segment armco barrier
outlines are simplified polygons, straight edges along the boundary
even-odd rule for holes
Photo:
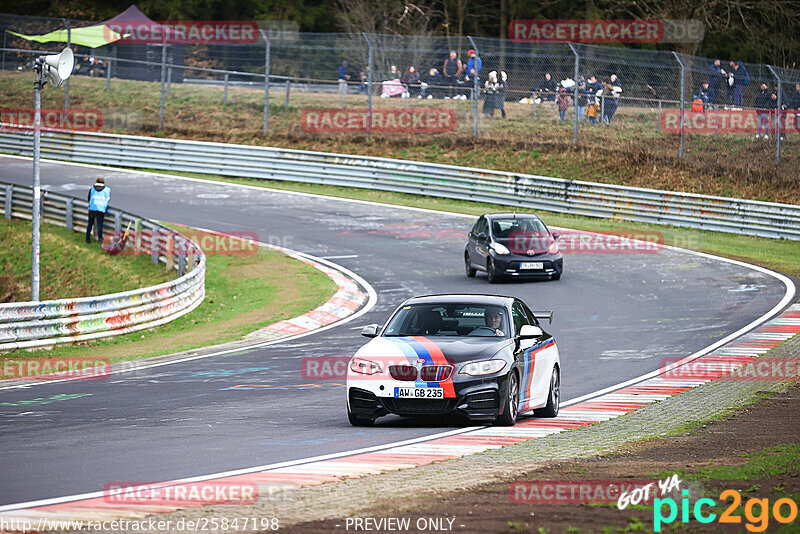
[[[80,132],[47,132],[42,135],[42,155],[49,158],[126,167],[166,170],[356,187],[492,203],[512,207],[677,226],[766,237],[800,240],[800,206],[612,185],[539,176],[391,159],[242,145]],[[0,134],[0,151],[20,155],[32,155],[32,132],[5,125],[5,133]]]
[[[154,262],[161,262],[178,271],[178,279],[155,286],[95,297],[0,304],[0,351],[51,345],[118,335],[157,326],[173,320],[189,312],[202,303],[205,295],[205,254],[184,236],[159,224],[112,208],[106,216],[106,226],[113,222],[114,231],[119,232],[130,223],[133,230],[130,239],[137,240],[138,249],[149,252]],[[45,191],[42,198],[42,221],[59,225],[71,230],[86,228],[88,209],[87,201]],[[0,201],[7,219],[31,219],[32,188],[0,183]]]

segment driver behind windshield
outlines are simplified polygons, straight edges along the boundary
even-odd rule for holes
[[[486,310],[485,318],[485,322],[486,326],[493,330],[495,336],[504,336],[504,332],[500,328],[502,324],[502,315],[499,309],[494,308],[490,308]]]

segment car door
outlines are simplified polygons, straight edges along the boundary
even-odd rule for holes
[[[485,270],[486,264],[486,260],[489,253],[489,221],[484,217],[482,217],[478,229],[478,233],[476,237],[475,253],[473,263]]]
[[[477,237],[480,232],[480,228],[484,217],[479,217],[476,221],[468,234],[467,251],[469,255],[471,264],[476,264],[475,260],[478,256],[476,251]]]
[[[554,366],[560,363],[558,350],[553,336],[543,330],[543,335],[540,339],[536,340],[526,349],[527,354],[523,357],[531,362],[531,370],[530,385],[526,401],[528,408],[536,408],[542,406],[546,403],[549,392],[552,372]],[[519,306],[523,309],[529,323],[541,328],[539,321],[535,318],[531,310],[522,301],[518,301]],[[520,411],[522,411],[523,402],[520,401]]]

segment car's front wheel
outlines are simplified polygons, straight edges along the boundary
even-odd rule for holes
[[[465,252],[465,265],[466,275],[467,277],[472,278],[476,276],[476,270],[472,266],[470,257],[468,252]]]
[[[534,416],[539,417],[555,417],[558,415],[560,403],[560,376],[558,368],[554,367],[551,379],[550,387],[547,404],[542,408],[534,411]]]
[[[497,283],[500,279],[500,275],[496,272],[495,264],[493,259],[489,258],[487,262],[487,274],[489,283]]]
[[[503,426],[512,426],[516,423],[518,414],[519,394],[519,384],[517,374],[512,371],[508,380],[508,387],[503,409],[503,413],[496,419],[496,424]]]
[[[355,416],[350,410],[349,405],[347,408],[347,413],[350,424],[354,426],[372,426],[374,423],[374,419],[362,418]]]

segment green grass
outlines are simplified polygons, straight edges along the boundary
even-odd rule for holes
[[[324,273],[309,265],[270,249],[259,249],[256,254],[231,256],[207,255],[206,288],[206,300],[195,310],[171,322],[156,328],[101,340],[27,352],[15,352],[14,357],[73,356],[108,358],[116,362],[172,353],[240,339],[243,335],[280,320],[297,316],[326,302],[336,291],[336,285]],[[149,263],[149,257],[123,256],[127,259],[143,259]]]
[[[149,256],[137,256],[129,255],[111,256],[104,252],[94,238],[91,246],[84,243],[84,234],[70,231],[51,224],[42,224],[40,231],[40,300],[82,297],[120,292],[158,284],[174,278],[173,274],[166,271],[163,265],[152,264]],[[30,301],[31,279],[31,223],[27,221],[16,221],[0,218],[0,302]]]
[[[800,470],[800,443],[789,443],[767,448],[757,452],[742,455],[749,460],[742,465],[734,466],[713,466],[702,468],[694,473],[688,474],[687,478],[695,479],[728,480],[757,480],[786,474]],[[759,491],[757,487],[752,491]]]
[[[603,232],[657,232],[662,235],[665,244],[718,255],[750,262],[785,273],[800,276],[800,244],[795,241],[754,237],[743,235],[685,229],[673,227],[607,219],[593,218],[538,211],[548,225],[583,230]],[[316,194],[341,198],[348,198],[474,215],[497,211],[509,211],[509,207],[492,204],[446,199],[417,195],[324,185],[244,178],[233,178],[202,174],[152,170],[154,172],[270,188]],[[517,210],[523,212],[533,210]]]

